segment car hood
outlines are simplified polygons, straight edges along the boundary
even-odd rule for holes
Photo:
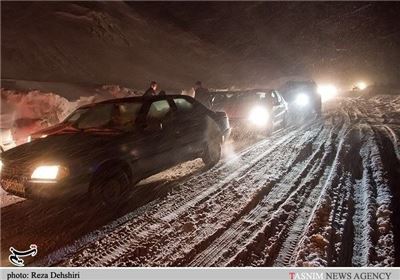
[[[1,154],[1,160],[15,164],[20,164],[25,165],[32,162],[36,163],[41,162],[48,164],[54,162],[63,162],[76,161],[80,159],[84,156],[92,156],[102,151],[106,151],[113,146],[114,141],[118,138],[118,134],[110,134],[102,135],[79,132],[75,133],[56,135],[51,135],[45,138],[41,138],[25,144],[16,147]]]

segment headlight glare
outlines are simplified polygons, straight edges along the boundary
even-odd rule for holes
[[[248,118],[249,122],[255,125],[260,126],[265,126],[268,122],[269,118],[269,114],[267,109],[263,107],[259,106],[253,107],[249,114]]]
[[[31,179],[36,180],[52,180],[61,179],[67,176],[69,173],[67,168],[57,165],[47,165],[45,166],[40,166],[36,168],[33,172],[31,176]]]
[[[297,95],[296,99],[296,103],[297,105],[302,107],[308,105],[310,101],[308,95],[303,93],[301,93]]]

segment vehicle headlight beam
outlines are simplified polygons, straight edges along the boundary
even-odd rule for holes
[[[256,125],[257,126],[266,126],[269,120],[269,113],[267,109],[261,106],[256,106],[251,109],[248,117],[248,121],[252,124]]]
[[[300,106],[301,107],[307,106],[310,102],[310,99],[308,95],[304,93],[299,93],[301,94],[298,94],[295,101],[296,105]]]
[[[63,178],[67,176],[69,172],[68,173],[68,169],[59,165],[44,165],[42,166],[38,166],[33,172],[31,176],[32,181],[33,180],[58,180]]]
[[[329,84],[323,84],[318,86],[317,91],[321,96],[322,101],[324,102],[329,100],[332,99],[337,96],[338,92],[338,90],[335,85]]]

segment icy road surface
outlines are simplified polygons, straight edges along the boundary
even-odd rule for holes
[[[142,182],[132,193],[130,204],[112,213],[99,209],[92,209],[83,202],[72,205],[42,205],[29,201],[8,202],[1,210],[1,239],[2,265],[7,265],[8,250],[10,246],[23,249],[34,243],[38,245],[39,255],[34,259],[26,260],[32,265],[87,266],[385,266],[391,266],[400,264],[400,127],[400,97],[379,96],[369,99],[343,98],[325,105],[323,118],[309,121],[302,125],[294,125],[274,133],[270,138],[256,141],[244,147],[237,143],[225,150],[225,159],[211,170],[205,171],[200,160],[189,162]]]

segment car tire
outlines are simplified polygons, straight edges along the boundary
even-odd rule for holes
[[[110,172],[100,173],[93,183],[90,195],[93,203],[110,208],[114,208],[119,206],[123,204],[126,199],[126,195],[129,184],[130,183],[128,175],[122,171],[118,171],[110,174]]]
[[[205,144],[205,148],[203,152],[202,159],[207,168],[210,168],[217,164],[221,158],[222,150],[222,137],[218,137],[210,140]]]

